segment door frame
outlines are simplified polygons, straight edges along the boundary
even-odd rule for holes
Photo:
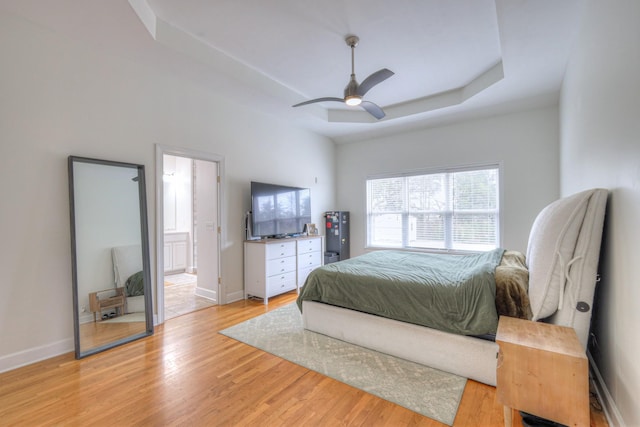
[[[217,208],[217,231],[218,235],[217,244],[218,284],[217,288],[218,304],[224,304],[226,300],[226,292],[222,279],[223,275],[221,259],[221,250],[225,220],[222,207],[224,183],[224,157],[216,154],[189,149],[155,144],[156,159],[155,163],[156,193],[156,267],[156,307],[157,313],[156,324],[161,324],[165,322],[164,303],[164,211],[163,155],[169,155],[217,163],[218,181],[216,186]]]

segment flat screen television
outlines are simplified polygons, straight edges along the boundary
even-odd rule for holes
[[[285,237],[302,233],[306,224],[311,222],[310,189],[257,182],[251,182],[251,217],[252,235],[256,237]]]

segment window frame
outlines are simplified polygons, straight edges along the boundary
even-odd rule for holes
[[[503,194],[504,190],[503,169],[503,162],[499,162],[482,163],[456,166],[438,167],[423,169],[419,169],[402,172],[392,172],[376,174],[371,174],[366,176],[364,182],[365,197],[364,198],[364,248],[367,250],[378,250],[385,249],[443,253],[466,253],[481,252],[481,250],[454,249],[450,247],[440,248],[431,248],[416,246],[404,246],[405,240],[403,236],[403,246],[390,246],[374,245],[370,244],[369,182],[370,180],[390,178],[397,178],[426,175],[475,171],[490,169],[496,169],[498,182],[497,197],[498,197],[497,210],[498,224],[496,232],[497,248],[502,247],[502,240],[504,223]],[[403,217],[403,235],[407,234],[406,230],[407,212],[400,212]],[[450,229],[448,235],[452,235],[454,230]]]

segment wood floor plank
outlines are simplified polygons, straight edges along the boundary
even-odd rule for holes
[[[219,334],[221,330],[294,301],[297,294],[291,293],[270,299],[268,307],[258,301],[245,301],[214,307],[171,319],[157,328],[154,335],[77,361],[70,353],[0,374],[0,425],[73,425],[110,426],[117,425],[184,426],[414,426],[441,427],[445,425],[350,386]],[[468,380],[454,426],[503,426],[503,409],[496,401],[495,388]],[[606,421],[602,413],[592,414],[592,427],[606,427]],[[514,425],[521,425],[521,419],[517,418]]]

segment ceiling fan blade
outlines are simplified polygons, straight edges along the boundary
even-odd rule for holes
[[[325,98],[320,98],[307,101],[293,105],[292,107],[296,107],[305,105],[315,103],[330,101],[344,102],[344,99],[335,97],[323,97]]]
[[[362,96],[371,89],[371,88],[385,80],[394,75],[394,72],[385,68],[384,68],[367,77],[363,81],[359,86],[357,91],[358,95]]]
[[[377,105],[371,102],[367,101],[363,101],[360,105],[364,109],[370,114],[379,120],[383,118],[386,115],[384,111]]]

